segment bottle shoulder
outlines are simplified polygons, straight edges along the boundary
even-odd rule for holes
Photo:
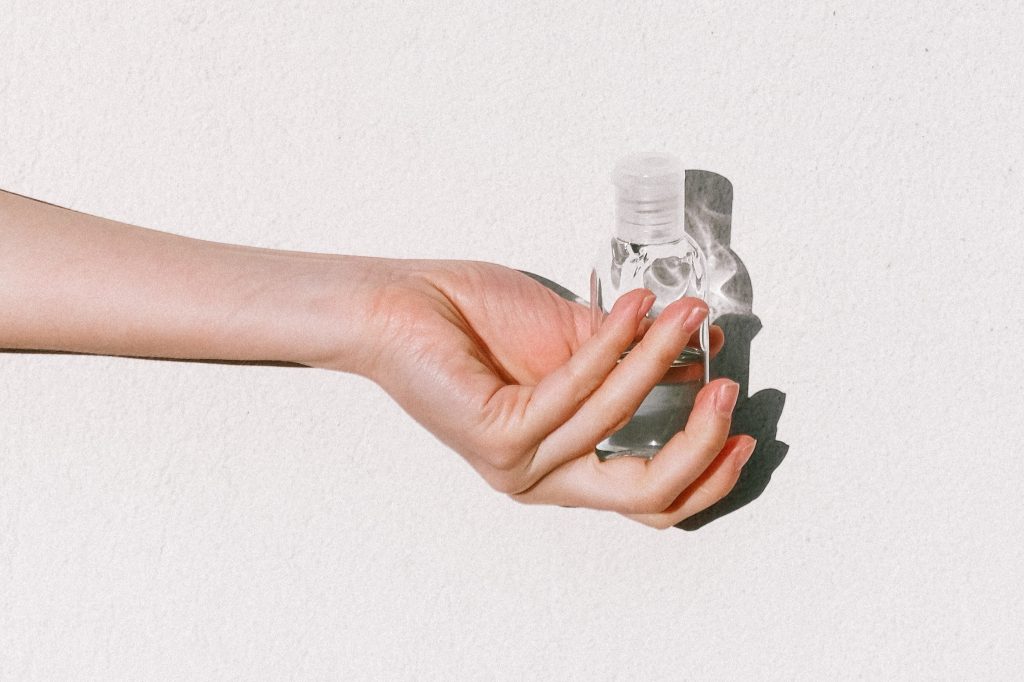
[[[668,304],[682,296],[694,296],[704,298],[706,290],[706,262],[704,254],[690,238],[682,238],[669,242],[653,244],[639,244],[612,237],[599,250],[594,261],[592,273],[592,301],[596,301],[606,312],[617,298],[631,290],[643,287],[651,290],[658,297],[651,312],[655,316]]]
[[[669,242],[650,244],[631,242],[612,236],[599,245],[596,255],[596,261],[601,262],[610,258],[614,260],[622,260],[634,258],[646,261],[652,261],[660,258],[673,257],[678,257],[706,262],[706,257],[702,249],[692,238],[688,236]]]

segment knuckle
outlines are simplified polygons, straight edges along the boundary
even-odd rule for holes
[[[725,429],[710,429],[696,434],[692,441],[696,453],[705,458],[710,458],[716,456],[722,449],[725,445],[728,435]]]
[[[523,449],[514,443],[508,443],[503,445],[495,446],[488,449],[485,458],[484,458],[488,465],[500,472],[508,474],[517,472],[521,467],[525,459]]]
[[[650,363],[660,366],[668,366],[676,359],[681,349],[682,340],[675,337],[675,330],[660,329],[657,335],[652,334],[645,337],[646,346],[645,355]]]
[[[581,403],[592,391],[596,382],[591,378],[589,368],[582,366],[576,362],[570,362],[566,367],[566,379],[567,383],[570,388],[570,400],[574,403]]]
[[[601,433],[601,441],[624,428],[633,418],[634,412],[626,407],[620,407],[616,406],[609,414],[615,421]]]
[[[494,491],[511,496],[515,499],[518,494],[522,492],[525,487],[523,482],[519,477],[502,472],[485,475],[485,480]]]
[[[660,512],[672,505],[680,492],[664,484],[661,484],[654,487],[649,493],[649,499],[652,505]]]
[[[603,340],[605,344],[605,348],[607,352],[621,353],[622,349],[634,340],[637,332],[637,326],[628,318],[623,318],[618,325],[602,325],[598,333],[604,332],[607,336]]]
[[[654,351],[653,355],[659,367],[663,366],[667,367],[673,363],[677,358],[682,349],[682,344],[672,339],[666,339],[658,345]]]
[[[578,360],[578,358],[573,358],[564,366],[565,378],[566,383],[575,388],[580,384],[584,382],[585,376],[585,369]]]

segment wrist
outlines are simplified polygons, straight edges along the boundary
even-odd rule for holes
[[[372,310],[375,298],[394,273],[394,262],[389,259],[339,255],[299,254],[280,251],[288,261],[291,272],[289,287],[278,296],[275,305],[277,312],[268,315],[268,319],[276,321],[271,333],[284,340],[284,360],[310,366],[347,372],[367,376],[374,359],[377,336],[373,328]]]
[[[393,346],[412,334],[425,301],[435,301],[440,295],[436,280],[438,274],[437,261],[418,259],[399,259],[347,256],[326,256],[323,270],[307,284],[302,295],[308,323],[302,325],[302,339],[294,345],[290,361],[306,365],[354,373],[380,383],[381,373],[389,371],[386,363]]]

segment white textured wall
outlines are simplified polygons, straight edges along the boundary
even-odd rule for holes
[[[0,354],[0,679],[827,679],[1009,679],[1022,669],[1022,360],[1024,110],[1020,3],[827,3],[539,2],[349,3],[4,1],[0,3],[0,187],[87,212],[209,239],[273,247],[383,255],[487,259],[538,272],[581,290],[594,236],[608,227],[610,166],[625,152],[656,147],[729,177],[735,185],[734,247],[750,269],[763,330],[752,343],[751,389],[776,388],[788,396],[777,436],[790,451],[759,500],[698,530],[657,533],[609,513],[516,505],[497,494],[365,380],[321,371],[48,355]]]

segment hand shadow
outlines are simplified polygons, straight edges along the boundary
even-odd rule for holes
[[[774,388],[763,389],[748,398],[749,370],[749,352],[751,341],[761,328],[761,321],[754,315],[726,314],[713,320],[724,330],[726,344],[720,353],[711,361],[711,377],[729,377],[740,384],[740,391],[729,434],[748,434],[757,439],[757,445],[733,489],[722,499],[710,507],[680,522],[676,527],[688,530],[694,530],[753,501],[766,489],[772,474],[786,456],[790,446],[776,439],[777,428],[784,406],[785,394]]]
[[[757,445],[733,489],[722,499],[707,509],[684,520],[675,526],[685,530],[695,530],[753,501],[766,489],[772,474],[786,456],[789,446],[775,438],[786,395],[774,388],[764,389],[749,397],[750,351],[752,339],[763,328],[760,319],[752,313],[752,285],[745,266],[730,247],[733,188],[728,178],[708,171],[687,170],[685,174],[685,205],[686,229],[702,249],[707,259],[707,298],[712,321],[723,329],[726,344],[711,363],[711,378],[726,377],[738,382],[740,389],[730,434],[750,434],[757,439]],[[586,305],[586,301],[561,285],[529,272],[521,271],[569,301]]]

